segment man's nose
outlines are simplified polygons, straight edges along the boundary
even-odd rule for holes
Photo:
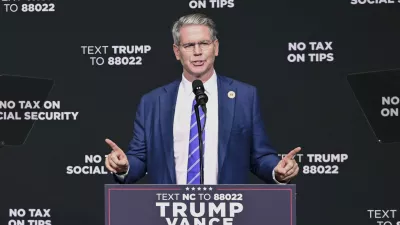
[[[194,53],[195,55],[199,55],[202,54],[202,50],[198,44],[197,43],[194,47]]]

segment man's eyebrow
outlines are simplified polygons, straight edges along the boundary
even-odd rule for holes
[[[211,42],[208,40],[202,40],[197,42],[192,42],[182,43],[185,44],[191,44],[198,43]]]

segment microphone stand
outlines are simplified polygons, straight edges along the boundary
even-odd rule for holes
[[[200,120],[199,111],[198,106],[200,105],[196,103],[194,107],[195,111],[196,118],[198,131],[199,148],[200,156],[200,184],[204,184],[204,162],[203,155],[204,150],[202,134],[202,130]]]

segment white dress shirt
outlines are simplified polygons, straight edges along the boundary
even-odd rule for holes
[[[182,80],[179,86],[173,125],[175,170],[176,174],[177,184],[187,184],[187,173],[189,144],[192,107],[195,96],[192,87],[192,83],[190,82],[182,75]],[[206,95],[208,96],[206,120],[205,123],[204,156],[204,184],[212,185],[217,184],[218,164],[218,99],[217,76],[214,70],[214,72],[210,79],[203,83]]]

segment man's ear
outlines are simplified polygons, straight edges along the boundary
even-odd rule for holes
[[[177,45],[173,44],[173,49],[175,56],[177,60],[180,60],[180,54],[179,47]]]
[[[219,43],[218,38],[216,41],[215,39],[214,46],[215,46],[214,51],[215,56],[218,56],[219,52]]]

